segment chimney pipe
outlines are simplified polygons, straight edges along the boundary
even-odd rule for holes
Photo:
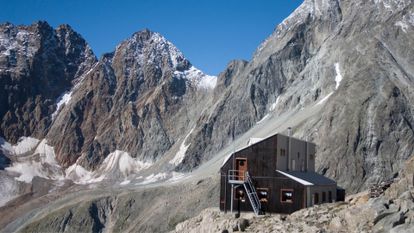
[[[291,137],[292,131],[291,127],[288,127],[288,146],[287,161],[288,168],[287,169],[289,172],[291,169]]]
[[[309,148],[308,144],[309,138],[310,137],[306,136],[305,143],[306,148],[304,149],[306,150],[305,153],[305,165],[304,169],[307,173],[308,169],[308,163],[309,155],[309,151],[308,147]]]

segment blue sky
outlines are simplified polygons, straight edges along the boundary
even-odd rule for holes
[[[38,20],[46,20],[54,27],[66,23],[70,25],[86,39],[99,58],[103,53],[112,51],[119,42],[129,37],[135,32],[146,28],[160,33],[177,46],[194,65],[209,74],[216,75],[224,69],[229,61],[235,59],[241,59],[250,60],[252,54],[262,41],[272,32],[276,25],[289,15],[304,0],[189,0],[120,0],[116,1],[68,0],[0,0],[1,9],[0,22],[10,22],[14,24],[30,24]]]

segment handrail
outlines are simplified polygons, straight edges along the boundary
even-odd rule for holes
[[[255,195],[250,195],[253,196],[255,205],[257,205],[257,210],[258,212],[261,208],[261,204],[256,192],[255,187],[254,187],[250,176],[248,172],[245,173],[245,174],[247,182],[248,186],[249,184],[249,188],[253,193],[254,191]],[[256,214],[258,214],[257,212]]]
[[[228,172],[229,180],[231,180],[244,181],[245,179],[245,174],[242,172],[238,170],[229,170]]]

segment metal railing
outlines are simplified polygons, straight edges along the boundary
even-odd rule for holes
[[[245,172],[244,172],[237,170],[229,170],[228,173],[228,178],[230,182],[239,181],[244,182],[245,178]]]
[[[252,207],[256,215],[259,215],[261,210],[261,204],[256,191],[255,187],[249,174],[247,171],[232,170],[228,170],[228,177],[229,183],[234,184],[243,184],[243,186],[245,190]]]
[[[259,199],[257,193],[250,176],[248,172],[245,173],[246,181],[244,184],[244,186],[248,195],[250,202],[254,211],[256,215],[259,215],[261,208],[261,204]]]

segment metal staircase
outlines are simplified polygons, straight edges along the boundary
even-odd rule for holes
[[[256,190],[253,184],[250,176],[248,172],[246,172],[245,175],[245,180],[244,184],[243,184],[246,191],[251,204],[254,211],[256,215],[259,215],[261,211],[261,204],[258,197]]]
[[[243,174],[239,174],[239,171],[235,170],[230,170],[229,173],[229,183],[234,184],[243,184],[252,207],[254,212],[257,216],[262,213],[261,212],[261,204],[255,188],[253,184],[252,180],[248,172],[246,172]]]

